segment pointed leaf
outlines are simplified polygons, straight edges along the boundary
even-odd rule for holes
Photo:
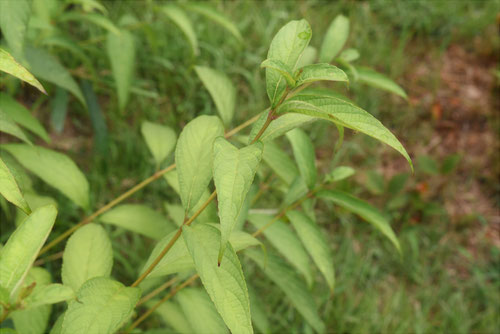
[[[295,87],[296,83],[296,81],[292,72],[292,69],[281,61],[277,59],[267,59],[262,62],[260,67],[263,68],[267,68],[272,69],[277,71],[284,77],[288,84],[291,88]]]
[[[267,142],[264,147],[263,158],[264,161],[287,185],[291,184],[299,173],[293,162],[284,151],[280,149],[278,145],[273,142]]]
[[[203,84],[209,92],[216,106],[220,116],[223,122],[226,126],[230,124],[234,114],[236,95],[236,90],[235,86],[228,77],[224,73],[207,67],[199,66],[195,66],[196,72]]]
[[[180,307],[177,303],[167,301],[161,303],[156,309],[155,311],[162,319],[165,323],[174,329],[176,333],[187,334],[191,334],[194,332],[189,323],[187,319],[184,315]],[[154,300],[145,304],[149,307],[151,307],[157,303],[158,301]],[[199,307],[201,305],[197,305],[194,307],[196,310],[196,312],[200,312]],[[216,312],[215,308],[213,311]]]
[[[265,143],[278,137],[284,134],[293,129],[307,124],[316,120],[317,118],[306,115],[299,114],[295,113],[291,113],[282,115],[278,118],[272,121],[268,127],[261,136],[259,140]],[[254,125],[249,136],[249,144],[258,133],[264,124],[267,117],[267,112],[264,112],[258,120]]]
[[[0,157],[0,194],[6,199],[21,209],[27,214],[31,214],[31,209],[20,190],[18,185],[14,177],[8,167]]]
[[[324,234],[313,220],[303,213],[298,211],[289,211],[286,215],[291,222],[299,237],[308,252],[325,278],[332,292],[334,291],[335,277],[332,252]]]
[[[338,15],[332,22],[329,27],[326,33],[320,50],[319,61],[321,62],[330,63],[340,51],[346,42],[349,34],[349,19],[342,15]]]
[[[298,128],[288,132],[286,135],[292,146],[294,156],[300,173],[303,179],[306,183],[309,189],[313,189],[316,183],[317,176],[317,172],[315,162],[315,151],[314,146],[311,140],[307,134],[302,130]]]
[[[83,14],[72,11],[73,12],[66,13],[60,16],[58,19],[61,22],[73,21],[80,22],[85,21],[96,25],[106,30],[111,33],[118,35],[120,34],[120,30],[106,17],[102,15],[95,13],[85,13]]]
[[[195,264],[198,273],[204,286],[222,318],[232,333],[253,333],[248,292],[240,263],[234,250],[229,244],[224,254],[219,267],[217,263],[217,249],[221,242],[220,233],[215,227],[205,224],[201,224],[193,227],[185,226],[183,234],[184,239]]]
[[[22,53],[26,32],[31,13],[31,0],[2,0],[0,3],[0,26],[3,36],[16,56],[21,55]],[[0,65],[2,62],[0,59]],[[43,91],[43,88],[39,90]]]
[[[56,207],[49,205],[37,209],[18,227],[10,237],[0,253],[0,285],[9,291],[12,297],[21,285],[25,277],[37,256],[39,251],[45,242],[54,224],[57,213]]]
[[[400,252],[400,244],[387,219],[376,209],[366,202],[348,194],[337,190],[322,190],[316,194],[320,198],[331,201],[336,204],[358,215],[371,224],[386,236]]]
[[[353,48],[351,48],[343,50],[339,57],[341,59],[345,62],[350,62],[354,61],[358,59],[360,55],[358,51],[359,50],[357,50]]]
[[[325,63],[320,63],[318,64],[313,64],[305,66],[300,69],[300,73],[297,79],[297,86],[317,81],[338,81],[347,82],[349,81],[347,75],[340,69],[335,66]]]
[[[106,232],[101,226],[92,223],[82,227],[73,234],[69,239],[66,245],[63,255],[63,262],[61,274],[63,284],[72,287],[75,292],[79,290],[83,283],[94,277],[105,276],[110,276],[113,263],[113,255],[111,242]]]
[[[32,142],[28,139],[24,133],[20,128],[8,115],[4,113],[2,109],[0,109],[0,132],[6,133],[15,137],[31,145],[32,145]]]
[[[230,143],[223,137],[218,137],[214,143],[214,157],[213,176],[217,194],[219,213],[221,228],[221,241],[218,259],[220,262],[229,237],[236,223],[244,201],[249,190],[262,157],[263,148],[263,144],[259,142],[243,148],[238,149]]]
[[[325,177],[325,182],[338,182],[351,176],[355,174],[355,170],[353,168],[346,166],[341,166],[337,167]]]
[[[289,206],[303,197],[307,195],[308,191],[308,186],[300,175],[298,175],[294,181],[293,181],[285,195],[285,197],[283,201],[285,207]]]
[[[208,185],[212,176],[212,168],[213,160],[212,149],[215,138],[223,135],[223,127],[219,119],[214,116],[199,116],[187,124],[184,128],[179,137],[175,153],[175,158],[179,183],[181,200],[186,212],[189,212],[202,196]]]
[[[395,94],[407,100],[407,95],[403,89],[399,85],[389,78],[384,75],[373,70],[368,68],[362,67],[356,67],[357,72],[358,76],[358,81],[374,87],[382,89]]]
[[[32,146],[24,144],[6,144],[1,147],[6,150],[14,156],[24,167],[32,172],[44,181],[59,190],[78,205],[84,208],[88,208],[89,200],[88,195],[89,187],[88,183],[84,175],[72,160],[64,154],[36,146]]]
[[[173,150],[175,146],[177,138],[175,132],[172,128],[158,124],[146,121],[142,123],[141,130],[143,136],[146,142],[148,147],[154,158],[157,165],[160,165],[165,159]]]
[[[35,87],[45,94],[47,93],[39,81],[24,67],[17,62],[9,53],[4,50],[0,48],[0,70],[16,77],[26,82]],[[4,4],[6,2],[1,0],[0,4]],[[7,3],[13,2],[13,0],[8,0]]]
[[[46,285],[35,291],[26,299],[27,307],[32,308],[37,307],[42,305],[53,304],[69,300],[75,297],[73,289],[67,286],[60,284],[57,283]]]
[[[223,27],[233,35],[239,42],[244,42],[240,32],[234,23],[232,22],[226,17],[221,13],[217,11],[211,7],[203,4],[204,3],[195,3],[191,2],[186,4],[185,7],[190,10],[202,15]]]
[[[141,292],[139,288],[126,287],[122,284],[109,278],[102,277],[98,277],[84,283],[77,293],[77,300],[70,303],[64,317],[61,334],[74,334],[97,333],[110,334],[114,333],[132,316],[134,308],[140,297]]]
[[[312,33],[309,23],[305,20],[299,21],[291,21],[281,28],[272,40],[268,53],[267,58],[271,59],[275,59],[282,62],[294,72],[298,62],[302,53],[309,43]],[[286,87],[286,83],[281,74],[275,70],[268,68],[266,71],[266,79],[267,93],[271,103],[272,107],[276,106],[284,94]]]
[[[176,24],[186,37],[191,47],[192,51],[194,55],[198,55],[199,53],[197,37],[195,32],[191,21],[186,14],[184,10],[174,5],[167,5],[162,8],[163,13],[167,15],[169,19],[170,19]]]

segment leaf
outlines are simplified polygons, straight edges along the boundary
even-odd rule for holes
[[[184,10],[174,5],[168,5],[163,7],[162,8],[162,12],[167,15],[167,17],[173,21],[183,33],[186,37],[191,47],[193,55],[198,55],[199,53],[197,37],[193,27],[191,21],[186,14]]]
[[[95,146],[100,154],[105,155],[107,154],[108,146],[108,134],[106,122],[103,114],[100,107],[98,99],[90,81],[86,80],[82,80],[81,84],[83,93],[87,104],[91,122],[94,133],[94,138]]]
[[[355,67],[358,75],[358,81],[377,88],[382,89],[395,94],[407,100],[407,95],[403,89],[396,83],[392,80],[385,76],[371,69],[363,67]]]
[[[240,32],[234,23],[232,22],[226,17],[221,13],[212,8],[201,3],[186,3],[185,7],[189,10],[193,11],[204,16],[209,19],[218,24],[232,34],[239,42],[243,42],[243,38]]]
[[[305,278],[309,286],[311,285],[313,280],[312,273],[310,266],[310,259],[303,247],[300,241],[290,228],[282,220],[277,220],[262,231],[266,238]],[[273,220],[273,216],[262,214],[249,214],[249,220],[255,227],[259,229],[265,226]]]
[[[214,148],[213,177],[217,193],[221,232],[218,260],[220,263],[229,237],[235,225],[247,194],[253,181],[258,166],[262,158],[263,145],[260,141],[241,149],[236,148],[223,137],[218,137],[214,143]]]
[[[320,50],[319,59],[320,62],[330,63],[340,51],[346,42],[349,34],[349,19],[342,15],[338,15],[331,23],[326,33]]]
[[[380,195],[384,193],[385,189],[385,181],[382,175],[376,171],[370,170],[366,173],[365,183],[365,187],[373,194],[376,195]]]
[[[287,66],[294,72],[298,62],[302,53],[309,43],[312,33],[309,23],[304,19],[299,21],[291,21],[281,28],[272,40],[268,53],[267,58],[280,61]],[[271,106],[275,107],[285,93],[286,88],[286,84],[281,74],[275,70],[268,68],[266,71],[266,87],[268,96],[271,102]]]
[[[216,106],[220,116],[223,122],[226,126],[230,124],[234,114],[236,95],[236,90],[235,86],[228,77],[224,73],[207,67],[199,66],[195,66],[195,70],[203,84],[209,92]]]
[[[322,190],[317,193],[317,197],[330,201],[358,215],[376,228],[381,232],[392,242],[399,252],[401,251],[399,242],[390,225],[386,218],[376,209],[366,202],[346,193],[335,190]]]
[[[155,311],[162,319],[165,323],[174,329],[176,333],[186,334],[190,334],[194,332],[185,316],[177,303],[167,301],[161,303],[156,309]],[[159,301],[152,301],[145,304],[149,307],[151,307]],[[199,308],[197,304],[196,312],[199,312]]]
[[[313,220],[303,213],[298,211],[289,211],[286,215],[292,224],[304,246],[325,278],[332,293],[333,293],[335,282],[335,276],[332,251],[324,234]]]
[[[205,291],[198,288],[187,288],[182,290],[176,295],[179,303],[189,323],[193,329],[193,333],[228,333],[227,327],[215,308],[213,303]]]
[[[193,227],[185,226],[183,233],[184,240],[195,264],[198,273],[204,286],[215,305],[217,310],[232,333],[253,333],[250,311],[249,296],[240,262],[233,248],[229,245],[224,253],[222,260],[218,266],[217,260],[217,249],[221,241],[220,232],[211,225],[201,224]]]
[[[110,275],[113,263],[113,255],[111,242],[106,232],[101,226],[91,223],[80,228],[70,237],[66,245],[63,255],[63,261],[61,275],[63,284],[71,287],[75,292],[79,290],[81,286],[91,278]]]
[[[66,120],[67,111],[68,107],[69,96],[66,90],[59,87],[57,87],[55,95],[53,99],[52,98],[52,103],[51,124],[55,131],[60,134],[64,128],[64,124]]]
[[[14,177],[10,171],[8,167],[0,157],[0,192],[3,197],[10,202],[18,207],[22,210],[27,214],[31,214],[31,209],[20,190],[18,185]]]
[[[358,59],[360,55],[357,49],[351,48],[343,50],[339,57],[341,59],[345,62],[350,62],[354,61]]]
[[[285,197],[283,201],[285,207],[290,205],[292,204],[303,197],[307,195],[308,191],[308,187],[301,176],[299,174],[294,181],[293,181],[285,195]]]
[[[0,93],[0,109],[9,117],[15,122],[20,125],[41,137],[45,141],[50,143],[50,139],[45,129],[35,117],[22,105],[15,100],[10,96],[4,93]]]
[[[286,135],[292,146],[294,156],[300,173],[303,179],[306,183],[309,189],[313,189],[315,187],[317,176],[317,172],[315,164],[315,150],[312,142],[308,135],[302,130],[298,128],[288,132]]]
[[[432,175],[436,175],[439,174],[439,167],[435,159],[427,155],[419,155],[417,158],[417,165],[419,170],[426,174]]]
[[[297,64],[297,68],[301,68],[307,65],[313,64],[316,60],[317,56],[317,52],[318,53],[316,48],[309,45],[304,49],[304,50]]]
[[[158,124],[144,121],[141,126],[141,132],[145,140],[148,147],[154,158],[157,165],[160,165],[173,150],[175,148],[176,140],[177,140],[175,131],[172,128]]]
[[[83,208],[87,208],[89,204],[88,191],[89,193],[89,185],[84,175],[72,160],[64,154],[50,150],[37,146],[32,146],[24,144],[5,144],[1,147],[6,150],[14,156],[24,167],[32,172],[48,184],[60,191],[78,205]]]
[[[31,141],[28,139],[24,133],[19,127],[8,115],[4,113],[2,109],[0,109],[0,132],[6,133],[24,141],[25,142],[31,145],[32,145]]]
[[[304,84],[322,80],[331,81],[336,81],[349,82],[347,75],[342,70],[335,66],[325,63],[321,63],[317,64],[313,64],[305,66],[300,69],[300,73],[297,79],[297,87]]]
[[[287,185],[291,184],[299,173],[292,160],[280,149],[278,145],[273,142],[267,142],[264,147],[263,158],[264,162],[269,165],[269,166]]]
[[[43,49],[39,49],[28,45],[25,49],[25,56],[29,66],[29,68],[34,75],[39,78],[45,80],[63,88],[69,91],[85,106],[86,106],[81,90],[68,71],[60,63],[56,58]]]
[[[37,307],[42,305],[53,304],[68,300],[74,298],[75,296],[73,289],[67,286],[60,284],[56,283],[52,284],[46,285],[35,291],[26,299],[27,307],[32,308]]]
[[[351,176],[355,174],[355,170],[353,168],[346,166],[341,166],[337,167],[325,177],[325,182],[330,183],[334,182],[338,182]]]
[[[105,277],[98,277],[84,283],[77,293],[77,300],[70,303],[64,317],[61,334],[96,333],[104,333],[109,334],[114,333],[132,316],[134,308],[140,297],[141,293],[139,288],[126,287],[121,283]]]
[[[68,13],[65,13],[57,19],[61,22],[73,21],[80,22],[85,21],[96,25],[106,30],[110,33],[112,33],[116,35],[120,35],[121,31],[106,17],[102,15],[95,13],[78,13],[73,11]]]
[[[296,275],[293,269],[288,266],[279,258],[271,254],[265,259],[261,253],[255,250],[248,250],[244,253],[259,265],[261,269],[285,294],[311,327],[312,327],[319,333],[325,332],[325,325],[318,314],[318,309],[311,293],[300,279]]]
[[[256,328],[262,333],[270,333],[270,326],[268,318],[268,313],[263,302],[260,297],[254,289],[248,286],[250,302],[251,307],[252,321]]]
[[[39,81],[24,67],[17,62],[9,53],[4,50],[0,48],[0,70],[16,77],[26,82],[35,87],[43,93],[47,94],[45,90]],[[14,0],[9,0],[7,1],[1,1],[0,4],[9,3]]]
[[[278,110],[278,113],[295,112],[329,120],[334,123],[366,134],[390,146],[402,154],[413,168],[410,157],[404,148],[398,140],[383,124],[370,114],[357,106],[342,99],[331,96],[298,95],[289,99],[282,104]]]
[[[110,61],[114,80],[116,86],[120,111],[124,109],[127,103],[133,78],[135,58],[135,46],[133,37],[130,32],[123,30],[118,34],[112,33],[108,33],[107,37],[106,46],[107,54]]]
[[[39,251],[45,242],[54,224],[57,213],[56,207],[49,205],[34,210],[29,216],[11,235],[0,253],[0,285],[9,291],[11,296],[15,295],[36,258]]]
[[[22,54],[26,31],[31,14],[31,1],[27,0],[2,0],[0,3],[0,26],[3,36],[15,55],[17,56]],[[0,59],[0,65],[4,61]],[[39,89],[44,92],[43,88]]]
[[[208,185],[212,176],[212,167],[213,161],[212,148],[215,138],[223,135],[223,127],[219,119],[214,116],[207,116],[203,115],[196,118],[187,124],[184,128],[179,137],[175,153],[175,158],[179,183],[181,200],[186,212],[189,212],[202,196]]]
[[[313,121],[317,120],[317,118],[305,115],[299,114],[291,113],[289,114],[285,114],[272,121],[262,135],[259,140],[265,143],[274,139],[284,134],[293,129],[307,124]],[[267,117],[267,112],[263,112],[260,118],[255,122],[253,127],[249,136],[249,143],[253,140],[260,130],[264,124]]]
[[[296,81],[292,72],[292,69],[281,61],[276,59],[266,59],[261,63],[260,67],[263,68],[267,68],[275,70],[281,74],[284,77],[288,84],[288,86],[292,88],[296,86]]]
[[[110,224],[138,233],[154,239],[160,239],[175,228],[172,223],[167,220],[163,215],[147,206],[138,204],[124,204],[116,207],[102,215],[102,216],[98,219],[104,223]]]

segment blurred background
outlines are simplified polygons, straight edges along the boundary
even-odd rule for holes
[[[376,117],[398,137],[413,159],[416,171],[412,174],[405,160],[394,151],[364,135],[347,131],[342,149],[334,155],[333,150],[338,135],[334,127],[321,123],[311,125],[309,131],[315,143],[318,169],[324,174],[340,163],[357,169],[355,177],[341,183],[340,188],[368,201],[389,216],[403,248],[403,257],[399,257],[384,239],[343,211],[318,210],[318,220],[328,232],[334,253],[337,279],[335,297],[320,310],[331,332],[400,333],[419,332],[498,333],[500,328],[500,187],[499,136],[500,132],[499,1],[256,1],[210,1],[204,2],[236,24],[242,39],[194,10],[168,16],[157,8],[168,2],[152,1],[34,0],[27,38],[33,50],[30,63],[38,61],[42,64],[32,72],[44,83],[48,96],[10,76],[0,75],[0,89],[30,110],[46,127],[51,142],[34,141],[39,144],[68,154],[85,173],[90,183],[92,208],[98,208],[154,172],[152,160],[140,131],[141,121],[159,122],[178,130],[199,114],[217,114],[211,98],[194,71],[194,65],[204,65],[226,72],[237,89],[237,107],[233,128],[268,107],[264,74],[260,67],[273,36],[288,20],[305,18],[311,23],[313,34],[311,45],[319,49],[324,35],[333,18],[340,13],[349,18],[351,26],[347,47],[357,49],[361,55],[356,64],[372,67],[396,81],[408,93],[408,100],[362,84],[334,87]],[[135,47],[129,100],[120,106],[106,44],[106,34],[114,29],[127,30],[132,36]],[[149,251],[134,238],[116,231],[112,242],[116,253],[115,277],[129,282],[136,270],[128,264],[129,258],[147,258]],[[272,332],[304,332],[300,321],[286,308],[280,308],[283,295],[271,291],[265,302],[273,322]],[[60,210],[56,231],[63,231],[81,218],[81,212],[70,201],[42,182],[33,179],[35,190],[57,200]],[[162,212],[165,202],[176,198],[162,179],[130,198],[130,203],[146,203]],[[83,93],[79,96],[70,80],[50,77],[62,67]],[[180,30],[184,14],[193,24],[193,37]],[[13,220],[13,213],[2,209],[2,219]],[[59,271],[56,262],[48,265]],[[2,244],[8,235],[2,234]]]

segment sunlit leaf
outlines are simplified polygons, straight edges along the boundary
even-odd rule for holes
[[[318,81],[336,81],[347,82],[349,81],[347,75],[340,69],[335,66],[325,63],[321,63],[317,64],[313,64],[305,66],[300,69],[300,73],[297,79],[297,85],[299,86],[304,84],[313,82]]]
[[[27,28],[31,13],[31,0],[2,0],[0,3],[0,27],[4,38],[16,57],[22,54],[23,47]],[[40,84],[40,90],[44,92],[44,91]],[[4,61],[0,59],[0,64]]]
[[[292,72],[292,70],[288,65],[277,59],[265,59],[261,64],[261,68],[267,68],[275,70],[281,74],[285,79],[290,87],[295,87],[296,83],[296,81]]]
[[[297,64],[297,68],[299,68],[315,63],[317,56],[318,53],[316,48],[309,45],[304,49],[304,50]]]
[[[166,126],[146,121],[141,124],[141,132],[145,140],[148,147],[154,158],[157,165],[160,165],[165,159],[173,150],[175,148],[176,140],[177,140],[175,131],[171,128]]]
[[[353,168],[346,166],[340,166],[338,167],[337,167],[328,174],[325,177],[325,182],[338,182],[351,176],[355,174],[355,170]]]
[[[311,140],[307,134],[302,130],[298,128],[288,132],[286,135],[292,146],[294,156],[300,173],[303,179],[306,183],[309,189],[313,189],[316,183],[317,176],[317,172],[315,162],[316,159],[314,146]]]
[[[8,167],[0,157],[0,194],[7,200],[21,209],[27,214],[31,214],[31,209],[20,190],[18,185],[14,177]]]
[[[407,99],[407,95],[403,89],[395,82],[384,75],[373,70],[368,68],[362,67],[355,67],[358,75],[358,82],[364,83],[371,86],[382,89],[395,94],[402,97],[402,98]]]
[[[338,15],[331,23],[326,33],[320,50],[319,59],[320,62],[330,63],[340,51],[346,42],[349,34],[349,19],[342,15]]]
[[[272,121],[262,135],[259,140],[265,143],[278,137],[284,134],[293,129],[307,124],[316,120],[317,118],[305,115],[292,113],[282,115],[278,118]],[[249,143],[256,136],[264,124],[267,118],[267,112],[263,112],[260,118],[255,122],[250,134],[249,139]]]
[[[45,285],[36,290],[26,299],[27,307],[32,308],[37,307],[42,305],[53,304],[69,300],[75,297],[73,289],[67,286],[60,284],[57,283]]]
[[[348,49],[343,50],[339,56],[339,58],[346,62],[350,62],[354,61],[358,59],[360,55],[357,49],[350,48]]]
[[[42,92],[46,94],[45,90],[39,81],[24,67],[17,62],[9,53],[4,50],[0,48],[0,70],[16,77],[26,82],[40,90]],[[8,0],[6,1],[1,1],[0,4],[9,3],[16,0]]]

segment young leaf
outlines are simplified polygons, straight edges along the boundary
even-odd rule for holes
[[[234,114],[236,95],[236,90],[235,86],[228,77],[224,73],[207,67],[199,66],[195,66],[195,70],[203,84],[209,92],[216,106],[220,116],[223,122],[226,126],[230,124]]]
[[[45,90],[39,81],[25,68],[16,61],[9,53],[4,50],[0,48],[0,70],[16,77],[26,82],[35,87],[43,93],[46,94]],[[9,3],[15,0],[9,0],[7,1],[1,1],[0,4]]]
[[[27,28],[31,13],[31,0],[2,0],[0,3],[0,27],[4,38],[16,57],[22,53]],[[3,62],[0,58],[0,65]],[[43,88],[39,90],[44,92]]]
[[[342,51],[342,52],[339,56],[339,58],[343,60],[345,62],[350,62],[354,61],[358,59],[360,55],[358,51],[359,50],[357,50],[353,48],[349,48]]]
[[[223,135],[223,127],[219,119],[214,116],[207,116],[203,115],[196,118],[187,124],[184,128],[179,137],[175,153],[181,200],[186,212],[189,212],[202,196],[208,185],[212,176],[212,168],[213,160],[212,149],[215,138]]]
[[[317,176],[317,172],[315,164],[315,151],[314,146],[311,140],[307,134],[301,129],[298,128],[288,132],[286,135],[292,146],[294,156],[300,173],[303,179],[306,183],[309,189],[313,189],[316,183]]]
[[[297,86],[317,81],[338,81],[347,82],[349,81],[347,75],[342,70],[335,66],[325,63],[320,63],[318,64],[313,64],[305,66],[300,69],[300,73],[297,79]]]
[[[304,115],[291,113],[282,115],[278,118],[272,121],[259,140],[265,143],[278,137],[284,134],[293,129],[307,124],[311,122],[316,120],[317,118]],[[249,136],[249,144],[258,133],[264,124],[267,117],[267,112],[264,112],[257,122],[255,122],[253,127]]]
[[[110,275],[113,263],[113,255],[111,242],[106,232],[101,226],[92,223],[85,226],[76,231],[69,239],[66,245],[63,255],[63,261],[61,275],[63,284],[72,287],[75,292],[79,290],[82,285],[91,278]]]
[[[337,167],[325,177],[325,182],[331,183],[332,182],[338,182],[351,176],[355,174],[355,170],[353,168],[346,166],[341,166]]]
[[[219,264],[221,260],[229,237],[235,225],[241,210],[243,203],[253,181],[258,166],[262,158],[263,146],[262,142],[257,142],[249,146],[239,149],[234,146],[223,137],[219,137],[215,140],[213,149],[214,153],[213,177],[217,193],[220,221],[221,227],[220,248],[218,258]]]
[[[304,95],[300,94],[285,101],[278,110],[278,113],[295,112],[325,119],[340,125],[366,134],[392,147],[404,156],[413,169],[410,157],[404,148],[398,140],[383,124],[370,114],[357,106],[342,99],[331,96],[326,96]]]
[[[127,103],[131,86],[132,84],[135,59],[135,46],[133,37],[130,32],[123,30],[119,34],[108,32],[106,46],[107,54],[110,60],[113,76],[116,86],[120,111],[124,109]]]
[[[64,154],[36,146],[32,146],[24,144],[5,144],[1,147],[6,150],[14,156],[24,167],[32,172],[44,181],[59,190],[78,205],[84,208],[88,208],[89,200],[88,195],[89,187],[88,183],[84,175],[72,160]]]
[[[233,248],[229,244],[219,265],[217,262],[217,249],[221,241],[220,233],[215,227],[205,224],[201,224],[193,227],[185,226],[183,234],[184,239],[195,264],[198,273],[204,286],[222,318],[232,333],[253,333],[251,320],[249,299],[244,276],[242,270],[241,265]]]
[[[326,33],[320,50],[319,61],[321,62],[330,63],[340,51],[346,42],[349,34],[349,19],[342,15],[338,15],[332,22],[329,27]]]
[[[349,194],[335,190],[322,190],[317,193],[318,197],[332,202],[348,210],[353,212],[371,224],[381,232],[392,242],[399,252],[401,251],[399,242],[390,225],[386,218],[376,209],[367,203]]]
[[[56,283],[54,284],[50,284],[43,286],[38,289],[34,290],[32,294],[26,299],[27,308],[32,308],[37,307],[42,305],[53,304],[69,300],[75,297],[74,291],[70,287],[60,284]]]
[[[318,314],[318,310],[312,295],[303,282],[296,275],[293,269],[288,266],[279,258],[270,253],[266,259],[261,252],[254,250],[248,250],[244,253],[251,258],[264,272],[285,294],[296,308],[309,324],[312,327],[319,333],[325,332],[325,325]]]
[[[310,264],[310,259],[303,247],[300,241],[290,228],[283,221],[278,220],[264,230],[263,234],[278,251],[301,273],[303,274],[309,286],[311,285],[313,280]],[[251,214],[249,217],[249,221],[257,228],[261,228],[265,226],[273,219],[273,216],[262,214]]]
[[[0,194],[7,200],[15,205],[21,209],[27,214],[31,214],[31,209],[20,190],[18,185],[14,177],[10,171],[8,167],[0,157]]]
[[[162,8],[163,13],[167,15],[179,28],[183,32],[187,39],[191,47],[193,55],[198,55],[199,53],[197,37],[191,22],[184,11],[180,8],[174,5],[167,5]]]
[[[291,21],[281,28],[272,40],[268,53],[267,58],[280,61],[293,71],[295,71],[298,62],[302,53],[309,43],[312,33],[309,23],[304,19],[299,21]],[[274,69],[268,68],[266,71],[266,87],[268,96],[271,102],[271,106],[275,107],[285,93],[286,85],[282,75]]]
[[[24,133],[19,127],[8,115],[4,113],[2,109],[0,109],[0,132],[6,133],[15,137],[31,145],[32,145],[32,142],[28,139]]]
[[[303,213],[298,211],[289,211],[286,215],[291,222],[299,237],[308,252],[323,275],[327,282],[331,292],[334,291],[335,277],[332,252],[324,234],[313,220]]]
[[[141,293],[139,288],[126,287],[121,283],[105,277],[97,277],[84,283],[77,293],[77,300],[70,303],[65,315],[62,326],[62,334],[91,333],[97,333],[110,334],[114,333],[132,316],[134,308],[140,297]]]
[[[267,59],[262,62],[260,67],[263,68],[267,68],[272,69],[277,71],[284,77],[288,84],[291,88],[295,87],[296,83],[296,81],[292,72],[292,69],[287,65],[281,61],[277,59]]]
[[[185,334],[190,334],[194,332],[190,325],[190,324],[177,303],[167,301],[162,303],[157,307],[155,311],[162,319],[164,323],[168,325],[174,329],[176,333]],[[153,301],[146,303],[146,306],[151,307],[157,303],[157,301]],[[196,312],[199,312],[199,305],[195,306]]]
[[[47,238],[54,224],[57,213],[56,207],[49,205],[34,210],[29,216],[13,233],[10,237],[0,253],[0,285],[9,291],[12,297],[21,285],[25,277],[37,256],[39,251]]]
[[[395,94],[407,100],[407,95],[403,89],[396,83],[392,80],[385,76],[371,69],[363,67],[355,67],[358,75],[358,81],[374,87],[382,89]]]
[[[169,127],[158,124],[146,121],[141,124],[141,131],[144,138],[148,147],[154,158],[157,165],[160,165],[165,159],[173,150],[175,147],[176,141],[177,139],[175,131]]]
[[[50,142],[50,139],[45,129],[35,117],[22,105],[15,100],[10,96],[4,93],[0,93],[0,109],[6,114],[15,122],[20,125],[41,137],[45,142]]]
[[[263,160],[287,185],[291,184],[299,173],[293,162],[286,153],[281,150],[278,145],[273,142],[267,142],[265,145],[263,155]]]
[[[154,239],[159,239],[163,237],[168,233],[175,229],[175,226],[161,214],[147,206],[138,204],[124,204],[116,207],[102,215],[102,216],[98,219],[104,223],[110,224],[138,233]]]

